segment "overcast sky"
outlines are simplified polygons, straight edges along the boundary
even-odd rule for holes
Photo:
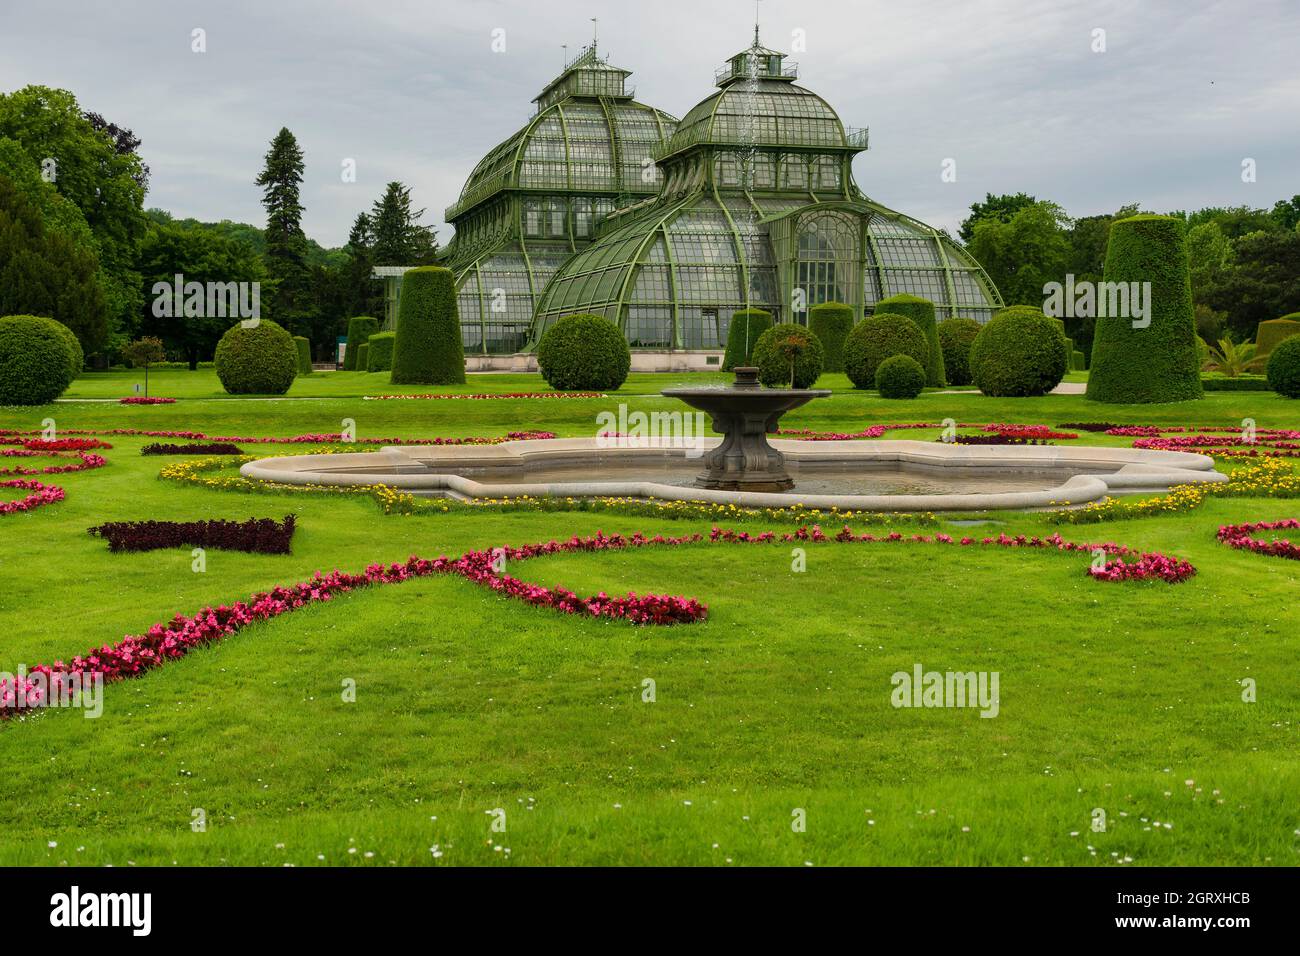
[[[147,202],[183,217],[265,223],[256,178],[269,140],[282,125],[293,130],[306,154],[304,229],[326,247],[345,243],[349,224],[395,178],[409,185],[445,245],[453,233],[441,218],[479,157],[526,122],[533,97],[560,71],[565,43],[571,55],[591,38],[591,17],[599,17],[600,49],[632,75],[638,99],[680,117],[712,91],[713,69],[752,40],[754,0],[220,0],[81,0],[0,0],[0,91],[37,83],[72,90],[84,106],[136,131],[153,175]],[[763,43],[788,52],[800,36],[806,48],[793,53],[803,85],[825,97],[847,125],[871,127],[871,149],[855,161],[856,182],[872,199],[953,231],[971,202],[987,193],[1025,191],[1060,202],[1073,216],[1109,212],[1130,201],[1158,211],[1226,204],[1267,205],[1300,192],[1300,2],[1292,0],[760,0]],[[356,159],[357,182],[341,182],[342,162]],[[192,53],[192,30],[206,31],[206,53]],[[1256,160],[1257,182],[1242,182],[1242,162]],[[940,180],[944,160],[956,160],[956,183]],[[504,30],[505,50],[493,52],[493,30]],[[1093,52],[1096,30],[1105,30],[1105,52]]]

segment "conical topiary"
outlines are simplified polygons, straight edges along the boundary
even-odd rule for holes
[[[366,344],[370,335],[380,330],[380,323],[377,319],[367,316],[357,316],[349,319],[347,341],[347,347],[344,354],[344,371],[365,371],[364,367],[359,366],[357,362],[361,345]]]
[[[828,372],[840,372],[844,371],[843,342],[854,325],[855,311],[852,306],[838,302],[825,302],[813,306],[809,311],[809,328],[821,343],[824,355],[824,370]]]
[[[722,371],[729,371],[738,366],[744,367],[752,363],[753,348],[761,334],[773,326],[771,313],[758,309],[751,308],[737,311],[733,314],[729,327],[727,343],[722,367]]]
[[[1202,398],[1184,222],[1179,218],[1143,214],[1114,222],[1111,228],[1101,284],[1096,293],[1096,328],[1086,394],[1089,399],[1107,403],[1166,403]],[[1128,310],[1111,308],[1124,300],[1122,290],[1127,288]],[[1144,283],[1149,283],[1150,297],[1142,304]]]
[[[455,291],[454,275],[448,268],[424,266],[408,270],[403,277],[390,381],[395,384],[459,384],[465,382],[465,363]]]
[[[931,387],[941,387],[947,385],[944,364],[943,352],[938,336],[935,307],[930,300],[907,294],[900,294],[882,300],[875,305],[875,313],[887,313],[904,315],[912,319],[923,332],[929,344],[929,356],[925,365],[927,376],[927,385]]]

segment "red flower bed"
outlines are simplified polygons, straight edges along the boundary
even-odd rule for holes
[[[564,588],[549,588],[522,581],[497,569],[502,558],[508,563],[551,554],[615,551],[652,546],[673,546],[706,541],[701,533],[682,536],[606,535],[598,531],[595,536],[467,553],[455,559],[410,557],[404,564],[370,565],[361,574],[317,572],[310,580],[252,595],[248,600],[204,609],[191,616],[176,615],[169,622],[152,625],[143,635],[128,635],[114,645],[104,645],[72,659],[28,668],[28,674],[101,674],[105,682],[138,676],[197,647],[221,640],[246,626],[366,586],[391,584],[435,574],[456,574],[506,596],[568,614],[630,621],[635,624],[670,625],[706,620],[707,607],[695,599],[668,595],[580,596]],[[1115,558],[1102,568],[1090,567],[1088,575],[1099,581],[1159,579],[1174,584],[1196,573],[1189,563],[1151,552],[1142,554],[1112,542],[1092,544],[1065,541],[1058,533],[1047,537],[1007,536],[955,539],[951,535],[855,534],[847,525],[831,539],[816,525],[778,536],[771,531],[758,534],[713,528],[708,543],[760,544],[769,542],[910,543],[1011,548],[1038,548],[1069,552],[1103,552]],[[0,681],[0,717],[24,710],[24,690]],[[1135,555],[1138,560],[1126,563],[1122,558]]]
[[[119,399],[119,403],[125,405],[151,405],[174,404],[176,399],[168,397],[155,397],[132,396]]]
[[[958,435],[951,438],[950,443],[965,445],[1051,445],[1055,443],[1046,440],[999,433],[986,435]]]
[[[242,455],[243,451],[234,443],[212,442],[208,443],[174,444],[154,443],[144,446],[141,450],[141,454],[146,456],[165,455]]]
[[[1073,440],[1079,437],[1078,433],[1062,432],[1057,432],[1043,425],[993,424],[983,426],[983,430],[987,432],[994,432],[1003,437],[1012,438],[1050,440]]]
[[[935,429],[944,428],[944,423],[915,422],[911,423],[886,423],[874,425],[857,432],[819,432],[808,429],[779,429],[776,434],[781,437],[812,441],[835,441],[882,438],[887,432],[896,430]],[[992,423],[988,424],[970,423],[956,423],[957,428],[978,429],[1012,439],[1041,440],[1066,440],[1079,438],[1077,434],[1053,431],[1045,425]],[[985,441],[963,441],[959,435],[956,443],[971,444],[1011,444],[1017,442]]]
[[[79,464],[65,465],[51,465],[36,469],[30,469],[19,466],[0,469],[0,475],[43,475],[73,473],[102,467],[108,462],[103,456],[82,452],[71,453],[80,459]],[[10,449],[0,450],[0,457],[43,457],[60,455],[62,453]]]
[[[82,451],[96,449],[110,449],[113,445],[94,438],[70,438],[54,440],[48,440],[32,438],[26,439],[0,441],[0,444],[13,445],[20,445],[29,451],[48,452]],[[17,436],[24,433],[15,431],[3,430],[0,434]],[[72,434],[95,434],[90,432],[75,432]]]
[[[240,522],[217,519],[188,522],[154,521],[111,522],[88,529],[90,534],[105,538],[109,543],[109,550],[115,552],[128,551],[135,552],[177,547],[197,547],[233,550],[252,553],[289,554],[295,526],[295,517],[288,514],[281,523],[267,517]]]
[[[64,490],[56,486],[47,486],[38,481],[18,479],[12,480],[0,481],[0,488],[16,488],[33,492],[21,499],[9,501],[0,501],[0,515],[24,512],[63,500],[65,496]]]
[[[1220,526],[1217,535],[1218,540],[1232,548],[1247,550],[1261,554],[1295,560],[1300,560],[1300,545],[1294,544],[1287,538],[1264,541],[1253,536],[1258,532],[1300,529],[1300,522],[1295,519],[1284,519],[1278,521],[1250,523]]]
[[[212,436],[196,431],[154,430],[128,428],[64,430],[64,434],[132,436],[254,444],[330,444],[342,442],[342,433],[313,433],[286,437]],[[554,432],[529,430],[512,432],[503,437],[486,437],[476,436],[453,438],[407,438],[397,437],[356,439],[356,444],[401,445],[492,445],[514,440],[552,439],[557,437]],[[0,436],[15,437],[35,433],[35,430],[0,429]],[[109,444],[98,442],[84,446],[88,448],[110,448]],[[28,444],[24,442],[0,440],[0,444]]]
[[[1253,440],[1247,440],[1240,427],[1206,426],[1172,426],[1133,425],[1111,427],[1105,430],[1108,435],[1134,438],[1133,447],[1158,450],[1183,451],[1197,451],[1219,457],[1300,457],[1300,430],[1259,428],[1254,430]]]

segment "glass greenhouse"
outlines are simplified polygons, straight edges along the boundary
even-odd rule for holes
[[[627,72],[598,57],[594,42],[536,97],[537,112],[524,128],[492,150],[475,168],[456,203],[445,212],[457,231],[442,260],[457,273],[458,303],[465,353],[516,353],[527,345],[536,302],[548,280],[565,262],[594,239],[596,222],[617,208],[657,194],[664,180],[653,158],[677,127],[676,118],[634,100],[626,88]]]
[[[594,311],[619,324],[633,349],[714,350],[724,347],[731,315],[744,307],[763,307],[781,321],[806,322],[809,306],[835,299],[869,315],[882,298],[905,292],[933,300],[941,317],[964,315],[984,322],[1003,303],[980,265],[946,234],[866,198],[852,180],[852,159],[869,145],[866,129],[846,128],[826,101],[796,83],[797,71],[782,53],[761,47],[756,36],[754,45],[731,58],[715,77],[719,89],[678,122],[624,93],[626,72],[607,65],[589,48],[537,97],[538,113],[530,125],[490,153],[475,169],[458,203],[447,212],[458,230],[447,257],[460,282],[460,308],[466,352],[509,353],[533,347],[548,325],[565,314]]]

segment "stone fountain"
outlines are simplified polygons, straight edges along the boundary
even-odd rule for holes
[[[661,395],[679,399],[711,416],[713,430],[724,436],[720,444],[706,453],[703,459],[705,469],[696,480],[696,487],[719,490],[761,492],[777,492],[793,489],[794,483],[786,468],[784,455],[769,444],[766,435],[777,432],[777,424],[784,414],[813,400],[832,395],[828,389],[770,389],[760,386],[757,367],[736,367],[734,384],[728,387],[675,388],[662,390]]]

